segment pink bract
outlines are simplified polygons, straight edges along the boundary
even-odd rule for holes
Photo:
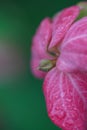
[[[58,126],[64,130],[87,130],[87,17],[81,18],[83,19],[77,20],[77,19],[80,13],[81,9],[79,6],[72,6],[72,7],[65,9],[56,15],[52,20],[48,18],[46,18],[42,21],[33,38],[32,50],[31,65],[32,71],[36,77],[40,78],[44,78],[43,90],[45,96],[48,114],[52,121]],[[52,67],[50,71],[46,72],[39,70],[38,67],[42,59],[50,60],[50,63],[55,63],[55,66]],[[55,55],[53,56],[51,51],[55,51],[55,49],[57,50],[59,55]]]

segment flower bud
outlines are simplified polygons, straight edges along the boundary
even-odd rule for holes
[[[81,19],[83,17],[87,16],[87,2],[81,2],[77,4],[80,8],[80,13],[77,19]]]
[[[40,63],[40,64],[38,68],[39,70],[47,72],[48,71],[54,67],[56,63],[56,61],[54,60],[43,59],[45,60],[41,60]]]

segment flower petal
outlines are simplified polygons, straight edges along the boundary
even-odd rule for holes
[[[31,62],[31,70],[34,75],[38,78],[44,78],[46,74],[46,72],[41,71],[38,69],[40,62],[41,58],[37,55],[32,55]]]
[[[48,50],[46,50],[51,38],[51,32],[52,34],[51,27],[51,20],[49,18],[45,18],[41,23],[39,27],[36,32],[35,37],[34,35],[33,40],[32,51],[36,51],[40,56],[43,56],[46,55],[44,56],[49,55],[45,52]]]
[[[46,101],[47,106],[48,114],[52,121],[58,126],[64,130],[86,130],[87,128],[87,73],[81,73],[79,72],[71,73],[57,72],[59,71],[55,68],[48,72],[48,73],[46,77],[43,85],[44,89],[44,93]]]
[[[80,10],[78,6],[72,6],[72,7],[65,9],[57,15],[56,16],[53,21],[53,30],[51,44],[50,42],[49,48],[51,48],[59,44],[57,43],[61,43],[60,42],[63,38],[65,34],[70,27],[71,25],[75,20],[79,14]]]
[[[37,69],[40,63],[40,60],[45,59],[50,59],[54,58],[50,56],[47,51],[47,47],[50,41],[51,37],[51,22],[49,18],[45,18],[41,23],[39,27],[36,32],[35,36],[33,38],[33,42],[31,52],[32,53],[31,60],[31,68],[34,75],[39,78],[44,78],[46,74],[46,72],[43,72]]]
[[[67,71],[72,72],[70,71],[78,70],[83,71],[87,71],[87,17],[85,17],[73,24],[67,33],[62,44],[61,43],[60,50],[61,54],[57,62],[57,65],[58,69],[64,71],[64,70]]]

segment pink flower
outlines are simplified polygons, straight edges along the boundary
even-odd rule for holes
[[[65,9],[56,15],[53,19],[45,18],[41,23],[33,39],[32,50],[32,54],[31,63],[32,71],[34,75],[40,78],[45,78],[44,81],[43,88],[46,101],[48,114],[51,120],[58,126],[64,130],[87,130],[87,17],[84,17],[79,20],[77,20],[78,17],[82,9],[81,7],[77,6],[72,6],[72,7]]]

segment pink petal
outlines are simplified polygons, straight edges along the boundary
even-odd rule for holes
[[[67,33],[62,44],[61,45],[60,50],[61,54],[57,62],[57,66],[59,70],[65,71],[69,71],[70,72],[75,70],[86,71],[87,71],[87,17],[85,17],[73,24]]]
[[[34,47],[36,46],[32,46],[32,50],[31,54],[32,52],[31,59],[31,70],[34,75],[38,78],[44,78],[47,72],[43,72],[38,69],[40,62],[42,59],[53,59],[53,57],[51,57],[51,56],[46,54],[46,53],[41,54],[43,55],[39,55],[38,51],[34,51]]]
[[[67,32],[71,25],[75,20],[79,14],[80,10],[78,6],[72,6],[72,7],[65,9],[57,15],[56,16],[53,21],[53,30],[51,44],[50,42],[49,48],[53,48],[51,47],[58,45],[65,35],[66,31]]]
[[[33,38],[33,42],[32,49],[33,47],[32,51],[36,51],[40,56],[44,56],[45,54],[45,56],[49,54],[46,53],[47,49],[46,51],[47,47],[48,43],[49,44],[51,37],[51,32],[52,34],[51,27],[51,22],[49,18],[45,18],[41,23],[39,27],[36,32],[35,36]]]
[[[55,68],[48,72],[48,73],[45,79],[43,87],[44,87],[44,93],[46,101],[47,106],[48,114],[52,121],[58,126],[64,130],[87,130],[87,73],[82,73],[78,72],[74,73],[70,73],[58,72],[59,71]]]
[[[37,56],[35,56],[31,58],[31,70],[34,75],[38,78],[44,78],[46,74],[46,72],[43,72],[38,69],[40,62],[41,58]]]
[[[51,22],[49,18],[45,18],[41,23],[37,31],[36,32],[35,36],[33,38],[33,42],[31,52],[32,53],[31,60],[31,68],[34,75],[39,78],[44,78],[46,74],[46,73],[41,71],[37,69],[40,63],[40,60],[45,59],[50,59],[54,58],[50,56],[47,51],[47,47],[50,41],[51,37]]]

